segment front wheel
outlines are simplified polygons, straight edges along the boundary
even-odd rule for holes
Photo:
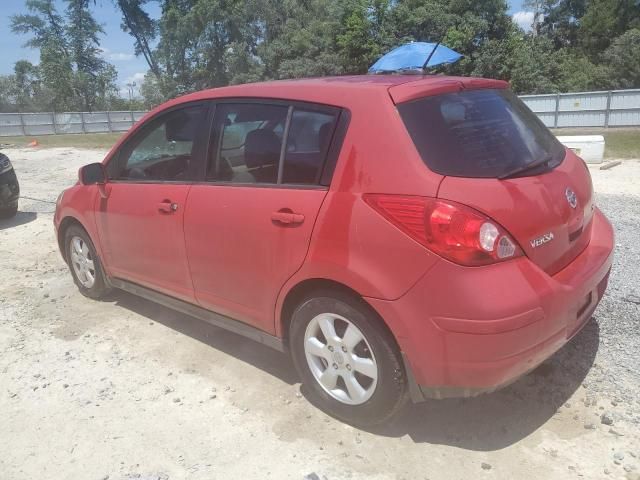
[[[340,292],[318,292],[302,300],[293,313],[290,332],[290,344],[294,363],[303,383],[308,387],[315,403],[332,416],[357,426],[369,426],[385,422],[399,412],[407,398],[406,378],[399,351],[393,338],[374,311],[362,301]]]
[[[97,299],[101,298],[107,295],[111,289],[107,284],[102,266],[93,244],[86,231],[78,226],[74,225],[67,229],[65,236],[65,240],[66,258],[68,263],[75,283],[82,294],[90,298]]]

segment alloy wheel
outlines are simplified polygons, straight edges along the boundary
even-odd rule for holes
[[[370,399],[374,392],[378,381],[378,367],[372,350],[364,335],[358,327],[346,318],[332,313],[324,313],[314,317],[307,326],[304,338],[304,349],[307,362],[312,374],[321,387],[332,397],[342,403],[350,405],[360,405]]]
[[[84,288],[91,289],[95,283],[96,273],[94,262],[88,245],[80,236],[74,236],[71,240],[70,254],[72,266],[78,280]]]

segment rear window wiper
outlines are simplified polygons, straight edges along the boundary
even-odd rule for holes
[[[550,154],[538,160],[513,169],[502,175],[498,176],[498,180],[507,179],[513,177],[530,170],[543,166],[547,166],[553,159],[552,155]]]

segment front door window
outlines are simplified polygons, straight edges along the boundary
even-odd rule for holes
[[[192,164],[196,136],[205,119],[206,111],[205,106],[192,106],[172,111],[151,122],[130,141],[122,150],[118,159],[118,167],[113,179],[119,180],[172,181],[186,180]]]

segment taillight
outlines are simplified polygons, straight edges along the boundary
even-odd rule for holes
[[[471,208],[455,202],[426,197],[378,194],[366,194],[362,197],[370,206],[393,224],[412,238],[436,254],[461,265],[472,266],[486,265],[514,258],[524,254],[521,249],[505,229],[486,216]]]

